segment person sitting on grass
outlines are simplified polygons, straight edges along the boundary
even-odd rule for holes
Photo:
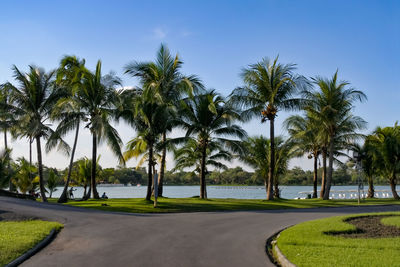
[[[104,192],[102,196],[100,197],[103,199],[108,199],[108,198],[105,192]]]

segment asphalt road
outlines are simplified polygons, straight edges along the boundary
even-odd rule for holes
[[[25,262],[22,266],[92,266],[96,267],[109,266],[113,267],[122,266],[163,266],[184,267],[207,266],[227,266],[232,267],[273,266],[265,252],[266,239],[281,229],[300,222],[330,216],[366,212],[389,211],[400,211],[400,206],[351,207],[341,208],[298,209],[274,211],[207,212],[207,213],[157,214],[130,214],[105,212],[11,198],[0,197],[0,210],[11,211],[17,213],[63,223],[65,227],[51,244],[36,255]]]

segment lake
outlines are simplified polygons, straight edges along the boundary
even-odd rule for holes
[[[266,191],[264,186],[207,186],[207,194],[208,198],[226,198],[249,199],[266,199]],[[98,191],[101,196],[104,191],[109,198],[144,198],[146,194],[147,186],[131,186],[113,185],[109,186],[103,185],[98,185]],[[184,198],[198,196],[200,191],[200,186],[172,186],[166,185],[164,188],[164,196],[172,198]],[[306,194],[300,194],[300,192],[312,192],[312,186],[281,186],[281,198],[292,199],[306,196]],[[357,186],[332,186],[331,195],[334,198],[356,198]],[[377,197],[392,197],[391,191],[389,186],[375,186]],[[75,187],[74,196],[77,198],[81,198],[83,193],[83,187]],[[53,197],[59,197],[62,191],[63,187],[57,187],[58,190],[53,193]],[[366,194],[368,189],[366,186],[364,192]]]

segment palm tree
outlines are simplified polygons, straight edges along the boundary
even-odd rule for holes
[[[15,121],[14,114],[10,112],[9,111],[10,105],[12,105],[11,101],[11,97],[12,89],[9,83],[5,83],[0,85],[0,128],[3,132],[4,136],[4,149],[7,150],[8,148],[8,144],[7,133],[10,128],[14,125]]]
[[[57,191],[57,186],[59,181],[59,177],[52,168],[51,170],[50,168],[49,175],[47,181],[47,187],[49,190],[49,198],[51,198],[53,192]]]
[[[183,63],[177,54],[174,58],[171,54],[168,48],[162,44],[157,54],[155,62],[132,62],[125,67],[125,73],[129,74],[134,77],[139,77],[142,88],[152,87],[155,91],[160,96],[160,100],[168,106],[175,107],[184,94],[192,95],[194,91],[196,91],[203,87],[200,80],[194,75],[185,76],[181,72],[181,70]],[[164,173],[166,162],[166,157],[167,147],[163,146],[161,154],[161,161],[158,182],[158,196],[162,196],[163,192],[163,185]],[[165,143],[167,140],[167,133],[171,131],[174,125],[166,124],[166,127],[163,131],[161,141]],[[169,120],[174,119],[174,113],[168,113],[171,114],[171,118],[166,118]]]
[[[268,167],[270,160],[269,161],[270,153],[270,140],[266,138],[262,136],[252,137],[248,138],[244,143],[246,148],[246,153],[240,158],[245,162],[254,168],[259,175],[264,179],[265,189],[268,194]],[[293,150],[293,144],[292,140],[287,140],[285,141],[283,137],[277,136],[275,139],[275,153],[276,165],[273,184],[274,186],[274,198],[280,198],[279,181],[279,177],[287,171],[288,165],[289,160],[293,157],[295,150]]]
[[[16,170],[12,180],[14,184],[19,190],[23,195],[27,192],[32,191],[30,190],[35,191],[36,188],[39,181],[39,177],[37,176],[38,172],[38,168],[37,168],[29,163],[25,158],[19,158],[16,163],[15,166],[15,170]]]
[[[15,124],[15,114],[9,111],[12,104],[10,101],[11,101],[11,92],[12,92],[11,88],[8,83],[5,83],[0,85],[0,128],[3,132],[4,136],[4,151],[7,152],[9,148],[8,147],[8,141],[7,134],[11,127],[12,128]],[[14,191],[12,182],[9,179],[9,191]],[[10,169],[10,164],[8,164],[7,168]]]
[[[279,199],[280,197],[279,182],[279,178],[287,172],[288,168],[289,161],[295,156],[297,152],[294,148],[294,144],[292,140],[285,140],[282,136],[278,136],[275,141],[275,157],[276,163],[275,161],[276,168],[275,166],[274,181],[274,198]]]
[[[5,149],[0,151],[0,190],[10,185],[11,182],[12,184],[12,174],[10,166],[11,160],[11,155],[10,157],[11,151],[10,149]]]
[[[306,114],[304,117],[299,115],[293,115],[289,117],[285,120],[284,125],[290,135],[290,139],[294,142],[294,146],[297,148],[298,156],[303,156],[301,155],[308,154],[309,159],[313,158],[314,162],[313,167],[313,193],[312,197],[317,199],[318,173],[318,159],[323,147],[323,143],[321,141],[319,137],[318,132],[319,125],[315,123],[315,120]]]
[[[115,87],[121,85],[120,79],[111,73],[102,77],[101,70],[101,62],[100,59],[97,63],[95,72],[85,71],[82,75],[82,84],[77,88],[75,97],[71,98],[70,102],[76,102],[79,107],[80,112],[84,113],[88,121],[84,127],[90,130],[92,137],[92,161],[96,161],[97,157],[97,146],[101,141],[105,140],[111,150],[118,158],[121,163],[124,163],[124,159],[121,150],[122,141],[116,129],[111,125],[111,121],[116,112],[116,106],[118,102],[118,97]],[[96,164],[93,164],[91,172],[91,187],[92,197],[98,199],[99,197],[96,187]]]
[[[362,146],[357,143],[353,144],[351,148],[352,152],[357,152],[361,160],[361,166],[363,173],[367,176],[368,184],[368,192],[367,197],[370,198],[374,198],[375,192],[373,180],[374,177],[377,173],[377,162],[374,162],[374,153],[376,153],[377,152],[371,141],[374,138],[371,136],[367,136]]]
[[[141,135],[144,133],[139,133],[138,136],[129,141],[126,146],[127,150],[123,154],[126,161],[132,158],[140,158],[135,168],[138,169],[142,167],[142,165],[149,161],[149,152],[146,140],[145,141],[145,136]],[[155,165],[161,163],[162,155],[160,154],[161,150],[159,145],[160,143],[154,145],[152,164],[152,172],[154,177],[156,172]],[[152,186],[152,191],[154,194],[154,186]]]
[[[270,140],[266,138],[261,135],[257,137],[249,137],[244,143],[246,150],[246,152],[241,159],[255,169],[256,173],[258,173],[264,180],[266,192],[268,195],[268,180],[269,160]]]
[[[55,132],[45,123],[49,118],[53,107],[60,97],[60,91],[54,87],[54,71],[47,73],[42,69],[33,66],[29,66],[30,70],[28,73],[23,73],[15,66],[13,66],[14,76],[18,83],[18,87],[9,84],[12,91],[13,106],[12,111],[19,115],[16,119],[16,124],[20,128],[21,136],[28,136],[32,140],[36,140],[37,149],[38,169],[40,193],[43,201],[47,201],[45,194],[42,157],[41,142],[42,138],[46,139]],[[64,142],[60,141],[59,148],[68,151],[69,147]]]
[[[298,98],[293,98],[299,87],[307,86],[307,82],[305,78],[294,74],[295,64],[285,64],[278,63],[278,57],[272,62],[266,58],[259,62],[251,65],[243,70],[241,74],[243,81],[245,85],[234,90],[231,95],[231,101],[235,104],[244,109],[242,113],[243,119],[250,119],[256,116],[261,116],[261,122],[270,121],[270,158],[268,180],[268,188],[267,199],[270,200],[273,198],[273,186],[275,167],[275,157],[274,144],[275,140],[274,135],[274,127],[275,119],[279,110],[293,110],[300,109],[303,101]]]
[[[54,135],[50,137],[46,147],[49,152],[56,144],[60,137],[64,137],[66,134],[75,129],[75,134],[74,141],[70,157],[70,160],[67,177],[62,193],[57,203],[64,203],[68,201],[67,193],[71,177],[74,159],[78,138],[80,125],[82,121],[87,121],[88,119],[87,114],[82,110],[79,99],[77,96],[78,91],[82,90],[83,76],[87,71],[84,66],[86,60],[80,60],[74,56],[66,56],[61,60],[59,69],[57,71],[57,85],[65,90],[65,95],[58,101],[53,110],[51,116],[53,120],[60,121]]]
[[[188,168],[194,168],[193,172],[199,176],[199,180],[201,180],[201,173],[202,154],[199,149],[197,140],[193,138],[188,138],[182,147],[174,150],[175,167],[172,171],[180,170],[181,171]],[[208,145],[205,162],[205,173],[209,174],[208,167],[212,167],[215,169],[221,169],[225,170],[229,168],[221,162],[221,160],[230,161],[234,158],[233,154],[231,152],[224,149],[219,142],[215,142],[211,141]],[[204,197],[207,197],[207,191],[205,187]]]
[[[130,98],[132,101],[125,106],[125,110],[120,115],[137,130],[137,137],[128,142],[124,155],[126,161],[133,157],[137,157],[147,149],[148,153],[148,180],[146,200],[151,200],[152,189],[153,171],[155,163],[154,156],[155,145],[158,143],[161,135],[166,128],[166,124],[168,124],[169,110],[164,103],[159,101],[151,87],[147,87],[140,95],[136,96],[137,90],[124,92],[124,94],[131,95],[136,95],[134,98]]]
[[[348,88],[349,83],[344,81],[338,81],[338,71],[336,71],[331,80],[320,77],[313,78],[313,83],[319,88],[319,92],[311,90],[302,92],[309,103],[305,109],[318,123],[321,126],[320,133],[324,133],[324,137],[327,142],[328,168],[324,189],[323,199],[328,200],[329,196],[332,179],[334,155],[335,153],[337,142],[341,142],[354,143],[354,140],[363,136],[355,132],[358,130],[364,129],[366,125],[365,121],[359,117],[352,115],[351,111],[354,106],[354,102],[366,100],[365,94],[361,91],[352,88]]]
[[[396,183],[397,175],[400,169],[400,127],[396,123],[394,127],[388,127],[382,128],[378,127],[374,132],[373,135],[369,136],[368,141],[369,141],[373,151],[373,160],[382,176],[388,177],[392,192],[393,197],[397,200],[400,198],[396,190]]]
[[[181,102],[180,116],[178,125],[186,131],[186,136],[182,138],[177,138],[174,142],[185,142],[191,137],[196,140],[198,149],[201,153],[200,174],[200,198],[206,198],[206,183],[205,179],[207,170],[206,168],[208,155],[211,143],[218,144],[219,150],[228,151],[239,154],[243,153],[242,141],[238,140],[228,139],[231,137],[242,139],[247,137],[247,133],[239,126],[232,123],[239,120],[240,116],[239,112],[230,105],[226,104],[225,99],[213,90],[186,99]]]

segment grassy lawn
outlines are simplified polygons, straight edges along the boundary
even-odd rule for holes
[[[37,220],[33,220],[29,221],[20,221],[16,222],[12,221],[0,221],[0,267],[10,262],[18,257],[31,248],[47,236],[53,228],[59,229],[63,226],[61,224],[54,222],[49,222]]]
[[[298,266],[400,266],[400,237],[380,238],[351,238],[324,234],[324,232],[335,231],[350,231],[355,229],[355,226],[342,221],[346,218],[361,216],[359,215],[353,215],[351,216],[342,216],[316,220],[302,223],[289,228],[283,231],[277,241],[279,248],[286,257],[292,262]],[[380,220],[383,224],[400,226],[400,213],[388,212],[390,213],[372,213],[367,215],[384,215],[393,214],[399,216],[389,217]]]
[[[117,211],[139,213],[160,213],[183,212],[227,211],[248,210],[269,210],[278,209],[301,208],[332,207],[340,207],[344,206],[357,205],[357,200],[322,200],[318,199],[296,200],[289,200],[285,199],[270,201],[262,200],[258,199],[254,200],[248,199],[211,199],[203,200],[196,198],[158,198],[158,208],[153,208],[153,202],[148,202],[141,198],[132,198],[128,199],[117,199],[99,200],[77,201],[69,201],[66,205],[110,211]],[[387,205],[400,204],[400,201],[396,201],[392,199],[370,199],[362,202],[362,205]],[[56,200],[50,200],[55,202]],[[108,206],[103,206],[105,204]]]

